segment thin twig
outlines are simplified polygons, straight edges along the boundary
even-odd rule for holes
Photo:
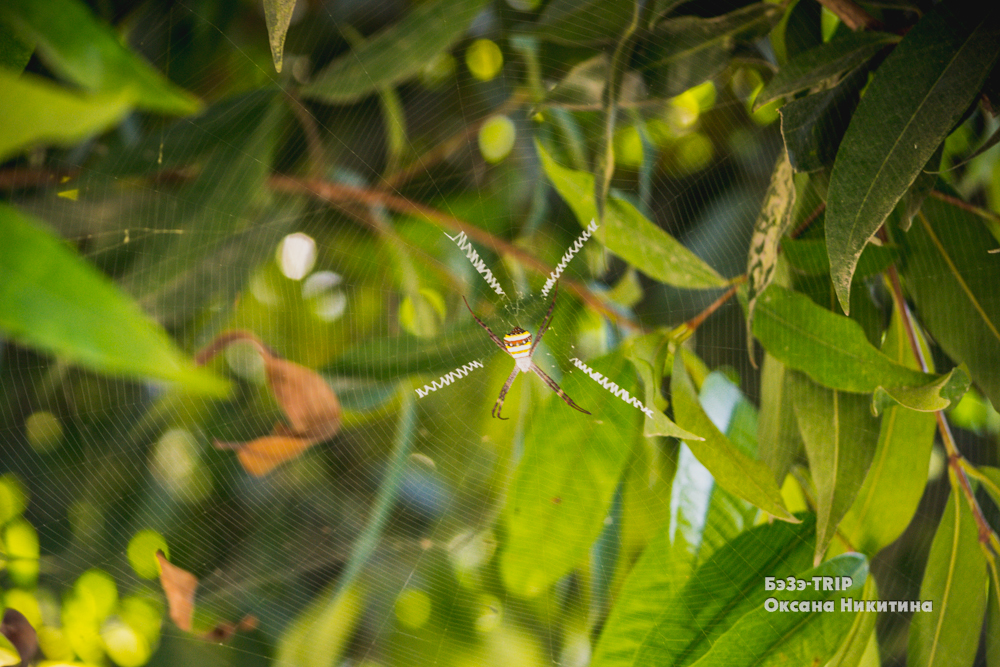
[[[1000,223],[1000,215],[986,209],[979,207],[955,197],[937,190],[931,190],[931,196],[988,220],[998,223]]]
[[[418,157],[408,166],[398,171],[388,174],[383,180],[381,187],[388,190],[394,190],[400,187],[417,175],[425,172],[470,142],[478,132],[484,122],[494,115],[510,113],[523,105],[529,98],[529,92],[525,90],[518,90],[491,114],[468,125],[454,135]]]
[[[325,153],[322,140],[314,117],[299,98],[291,93],[287,93],[291,110],[302,127],[306,140],[307,150],[310,162],[310,176],[319,177],[325,172]]]
[[[692,333],[713,313],[733,296],[738,290],[738,283],[734,285],[700,313],[685,323],[685,326],[690,329]]]
[[[878,30],[883,27],[880,21],[879,21],[865,10],[851,0],[817,0],[821,4],[840,19],[845,24],[851,29],[856,31],[863,28],[869,30]]]
[[[281,175],[272,175],[269,180],[270,186],[276,191],[300,194],[310,194],[331,203],[356,202],[372,205],[381,205],[398,213],[413,215],[455,232],[464,232],[468,238],[513,256],[524,265],[543,275],[549,275],[554,269],[524,250],[481,229],[441,211],[386,192],[354,187],[315,179],[302,179]],[[562,283],[588,305],[606,316],[612,321],[637,331],[643,331],[638,323],[614,310],[581,283],[563,278]]]
[[[790,238],[795,239],[807,229],[819,216],[825,209],[827,202],[821,202],[812,213],[805,218],[790,234]]]

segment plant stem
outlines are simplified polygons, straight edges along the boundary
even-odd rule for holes
[[[834,14],[851,29],[856,31],[863,28],[869,30],[876,30],[882,28],[881,22],[851,0],[816,0],[827,9]]]
[[[939,432],[946,451],[948,464],[953,474],[948,476],[956,490],[962,493],[971,509],[977,525],[979,542],[988,556],[992,556],[990,549],[996,549],[998,540],[985,518],[972,490],[965,470],[968,464],[958,449],[944,412],[940,410],[935,412]],[[888,268],[889,281],[899,310],[901,320],[912,350],[923,372],[930,372],[929,367],[917,338],[910,311],[903,294],[898,274],[894,264]],[[885,242],[887,238],[884,226],[879,230],[879,237]]]

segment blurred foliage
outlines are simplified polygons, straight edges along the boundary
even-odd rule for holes
[[[196,0],[6,0],[0,6],[0,582],[4,613],[0,658],[52,665],[635,665],[828,664],[999,665],[996,633],[988,629],[979,664],[980,627],[1000,628],[998,440],[1000,425],[1000,163],[996,158],[1000,102],[1000,16],[959,2],[838,2],[836,14],[812,1],[465,0]],[[534,359],[590,416],[574,411],[529,373],[506,393],[505,422],[489,415],[512,364],[473,320],[462,299],[497,336],[553,318]],[[765,577],[851,577],[844,588],[770,592]],[[836,613],[771,614],[767,599],[836,605]],[[884,607],[893,600],[929,600],[934,611],[897,613]],[[843,596],[872,601],[878,612],[839,612]]]

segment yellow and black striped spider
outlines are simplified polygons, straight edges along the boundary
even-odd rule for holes
[[[465,304],[479,325],[487,331],[491,339],[495,344],[514,358],[515,367],[502,388],[491,413],[496,418],[504,420],[508,419],[501,416],[502,405],[511,386],[519,372],[534,372],[571,407],[586,414],[592,414],[579,406],[560,388],[558,384],[533,362],[533,355],[551,321],[556,299],[557,285],[555,287],[551,304],[538,331],[537,339],[532,342],[532,334],[516,326],[501,340],[472,310],[464,296]]]

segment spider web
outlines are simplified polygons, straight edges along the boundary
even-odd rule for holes
[[[541,285],[582,231],[537,164],[535,137],[566,161],[588,148],[575,134],[599,121],[596,109],[545,108],[539,121],[508,101],[533,73],[511,27],[534,15],[514,0],[487,5],[443,59],[418,78],[349,105],[329,106],[301,99],[294,91],[348,45],[407,14],[408,2],[312,3],[292,20],[282,76],[274,73],[259,10],[210,2],[144,3],[126,13],[130,41],[164,71],[208,101],[208,115],[171,124],[134,115],[112,132],[75,148],[35,157],[56,182],[16,191],[14,201],[75,244],[86,258],[113,277],[192,354],[226,329],[248,330],[281,356],[325,373],[345,409],[341,432],[258,479],[242,469],[234,453],[213,448],[213,440],[243,442],[265,435],[285,417],[267,387],[259,357],[246,345],[231,345],[220,368],[236,380],[234,395],[223,402],[175,396],[159,387],[99,376],[10,345],[3,350],[3,500],[12,508],[23,490],[24,519],[38,532],[38,587],[7,585],[4,600],[44,628],[48,657],[151,665],[362,664],[586,664],[617,585],[614,563],[625,545],[619,532],[604,530],[581,565],[539,596],[527,599],[508,593],[499,572],[509,478],[546,406],[560,400],[530,373],[518,378],[505,401],[510,427],[499,426],[488,414],[513,361],[494,347],[462,306],[461,295],[500,337],[517,324],[534,333],[549,303]],[[611,187],[726,277],[745,272],[747,245],[781,142],[774,111],[750,114],[756,63],[774,59],[767,41],[742,46],[747,65],[713,73],[699,92],[619,113],[619,166]],[[591,359],[616,350],[638,328],[673,327],[700,314],[720,293],[675,289],[636,274],[592,237],[568,265],[537,363],[559,383],[574,370],[569,358]],[[744,315],[732,299],[698,329],[693,347],[714,373],[701,389],[706,410],[723,432],[755,432],[760,377],[747,361]],[[917,599],[923,560],[949,487],[936,449],[932,479],[911,529],[873,565],[884,599]],[[170,623],[149,551],[162,543],[171,561],[199,577],[195,632],[246,621],[224,645],[195,638]],[[699,561],[728,539],[716,532],[721,491],[683,445],[667,514],[684,512],[706,527]],[[509,297],[496,296],[453,241],[455,226],[426,219],[397,201],[420,202],[488,234],[472,244]],[[476,131],[482,120],[502,111],[513,121],[517,136],[509,156],[495,165],[483,161]],[[503,66],[486,82],[473,77],[465,58],[480,38],[502,45]],[[906,623],[889,618],[877,628],[884,660],[900,665]],[[553,46],[537,54],[547,83],[566,73],[572,53]],[[999,182],[989,153],[961,173],[964,188]],[[413,389],[475,360],[484,366],[419,399]],[[754,525],[756,513],[728,495],[722,502],[737,533]],[[618,324],[583,302],[568,282],[616,307]],[[391,131],[394,95],[405,111],[405,139],[393,149]],[[968,450],[986,456],[991,440],[962,430]],[[341,191],[312,195],[311,180],[338,184]],[[411,371],[400,361],[422,355],[429,369]],[[982,130],[982,119],[971,119],[966,138]],[[623,500],[618,492],[608,514],[611,523]],[[639,503],[653,517],[662,507]],[[394,497],[380,497],[392,479]]]

